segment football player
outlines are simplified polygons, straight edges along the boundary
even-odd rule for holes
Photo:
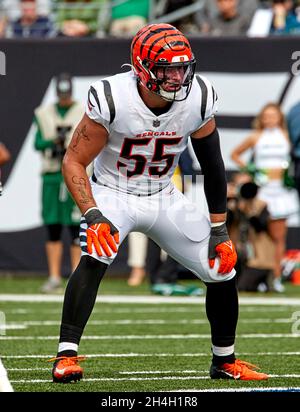
[[[255,372],[254,366],[236,358],[234,352],[235,335],[238,316],[238,300],[235,278],[236,251],[228,235],[226,227],[226,184],[225,171],[220,149],[219,136],[214,117],[217,109],[217,94],[207,78],[195,74],[196,61],[187,38],[174,27],[168,24],[150,24],[141,29],[134,38],[131,45],[131,70],[96,82],[90,87],[85,114],[77,128],[64,158],[63,171],[66,184],[83,214],[80,233],[82,253],[80,263],[68,282],[65,294],[58,351],[52,372],[54,382],[68,382],[81,379],[83,371],[77,355],[79,342],[94,305],[99,285],[109,264],[115,259],[119,246],[130,231],[141,231],[151,238],[172,257],[200,278],[207,286],[206,309],[211,328],[212,344],[212,362],[209,375],[214,379],[262,380],[269,378],[267,374]],[[205,216],[177,190],[170,181],[181,154],[187,145],[189,136],[204,176],[204,190],[210,214],[210,220]],[[94,160],[94,174],[89,181],[85,171],[88,164]]]

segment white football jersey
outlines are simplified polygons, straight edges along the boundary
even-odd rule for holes
[[[194,78],[191,90],[186,100],[173,103],[167,112],[157,116],[146,106],[139,94],[137,86],[137,79],[134,73],[130,71],[97,81],[90,87],[86,109],[87,116],[104,126],[109,134],[108,142],[96,158],[94,162],[94,173],[92,180],[98,183],[121,191],[138,195],[146,195],[157,193],[169,184],[181,154],[186,147],[189,136],[204,125],[216,113],[216,106],[217,96],[210,82],[204,77],[197,75]]]

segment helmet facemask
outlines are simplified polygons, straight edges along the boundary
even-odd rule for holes
[[[162,59],[158,62],[155,62],[149,59],[144,59],[140,64],[145,72],[147,80],[146,84],[144,84],[151,92],[155,93],[167,101],[182,101],[186,99],[191,89],[193,77],[194,77],[196,62],[194,58],[192,60],[181,62],[170,63]]]

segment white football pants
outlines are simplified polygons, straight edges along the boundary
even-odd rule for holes
[[[214,282],[230,280],[235,276],[235,269],[226,275],[217,274],[220,260],[216,259],[214,268],[210,270],[208,260],[208,246],[210,231],[210,223],[207,217],[179,191],[171,183],[159,193],[149,196],[138,196],[124,193],[92,182],[93,195],[102,214],[112,222],[119,231],[120,239],[120,244],[130,232],[135,231],[143,233],[155,241],[169,255],[182,265],[192,272],[204,282]],[[111,257],[103,256],[99,257],[94,249],[92,255],[96,259],[109,265],[117,257],[114,252]],[[83,217],[80,228],[81,247],[86,246],[86,233],[87,225]],[[82,251],[82,255],[88,255],[88,253]]]

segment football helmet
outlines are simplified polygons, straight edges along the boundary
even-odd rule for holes
[[[131,45],[131,63],[139,80],[142,85],[152,92],[169,101],[181,101],[186,99],[191,89],[193,77],[194,77],[196,61],[192,52],[190,44],[186,37],[175,27],[168,24],[163,23],[161,24],[151,24],[144,27],[139,31],[133,39]]]

